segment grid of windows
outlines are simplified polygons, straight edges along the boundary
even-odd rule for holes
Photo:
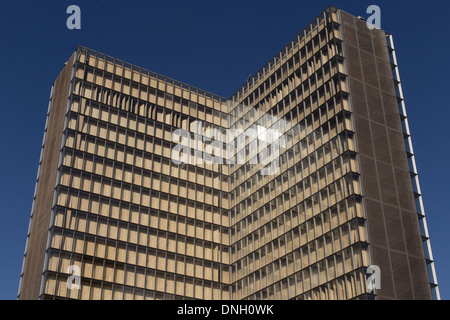
[[[336,13],[326,12],[275,59],[264,68],[228,101],[83,48],[78,52],[65,130],[47,261],[44,296],[82,299],[163,299],[178,298],[215,299],[347,299],[366,293],[364,267],[368,265],[367,239],[361,200],[351,114],[348,101],[344,62]],[[177,129],[193,130],[193,121],[202,121],[207,128],[232,129],[247,129],[266,116],[265,128],[273,127],[280,118],[286,122],[282,134],[287,139],[280,155],[280,172],[270,176],[259,175],[260,166],[250,165],[255,160],[248,156],[243,164],[217,165],[201,161],[177,166],[171,161],[172,133]],[[66,284],[69,265],[79,266],[82,271],[81,290],[68,290]],[[200,150],[205,146],[201,143],[195,146]]]
[[[345,299],[354,298],[367,292],[363,267],[369,265],[366,230],[361,201],[359,181],[352,122],[347,93],[344,62],[339,27],[332,15],[320,18],[293,41],[271,62],[231,98],[232,127],[245,129],[250,128],[262,117],[267,127],[282,128],[285,144],[279,156],[280,169],[277,175],[263,176],[258,174],[260,167],[250,165],[251,161],[231,168],[231,213],[232,268],[232,299]]]
[[[131,298],[136,299],[181,297],[205,299],[228,299],[229,267],[230,262],[229,243],[230,221],[226,210],[228,203],[228,183],[218,166],[203,164],[176,166],[171,162],[172,132],[178,128],[188,129],[191,122],[199,119],[211,125],[222,126],[226,120],[222,109],[227,107],[222,99],[161,77],[144,72],[93,52],[81,50],[74,66],[75,76],[69,111],[66,116],[65,142],[62,153],[50,246],[48,250],[48,263],[44,295],[85,299]],[[66,290],[67,270],[68,265],[78,265],[82,271],[81,290]]]

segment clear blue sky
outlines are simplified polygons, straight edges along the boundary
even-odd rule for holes
[[[448,56],[450,51],[447,14],[450,10],[450,2],[432,0],[421,2],[360,0],[356,1],[265,1],[210,1],[59,1],[4,1],[0,13],[0,135],[0,299],[15,299],[17,292],[42,139],[50,87],[64,64],[78,44],[82,45],[211,92],[228,97],[244,83],[248,75],[257,71],[327,6],[332,4],[350,13],[367,17],[366,8],[372,4],[381,6],[382,28],[393,34],[395,42],[419,174],[442,298],[449,299],[450,267],[448,242],[450,216],[448,206],[450,186],[448,124],[450,113],[448,94],[450,89]],[[67,30],[66,25],[66,9],[71,3],[81,7],[81,30]]]

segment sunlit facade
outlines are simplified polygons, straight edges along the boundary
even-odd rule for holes
[[[306,299],[438,299],[439,295],[407,121],[393,47],[392,37],[381,30],[370,30],[365,22],[333,7],[329,7],[230,98],[224,98],[162,76],[83,47],[78,47],[66,64],[52,88],[18,296],[22,299]],[[272,163],[277,163],[276,171],[261,175],[264,166],[252,150],[252,136],[246,138],[244,145],[230,141],[211,138],[211,129],[222,133],[228,130],[257,132],[257,140],[265,139],[264,132],[277,132],[281,142]],[[180,129],[193,133],[187,163],[173,162],[174,132]],[[378,265],[381,271],[381,289],[371,290],[367,284],[367,267]],[[223,152],[215,155],[223,161],[206,161],[204,151],[213,139]],[[80,269],[80,289],[68,288],[71,265]]]

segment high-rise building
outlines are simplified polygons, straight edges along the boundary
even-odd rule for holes
[[[18,295],[19,299],[406,299],[440,299],[392,37],[383,30],[370,28],[365,21],[330,6],[228,99],[201,90],[80,46],[69,59],[52,87]]]

